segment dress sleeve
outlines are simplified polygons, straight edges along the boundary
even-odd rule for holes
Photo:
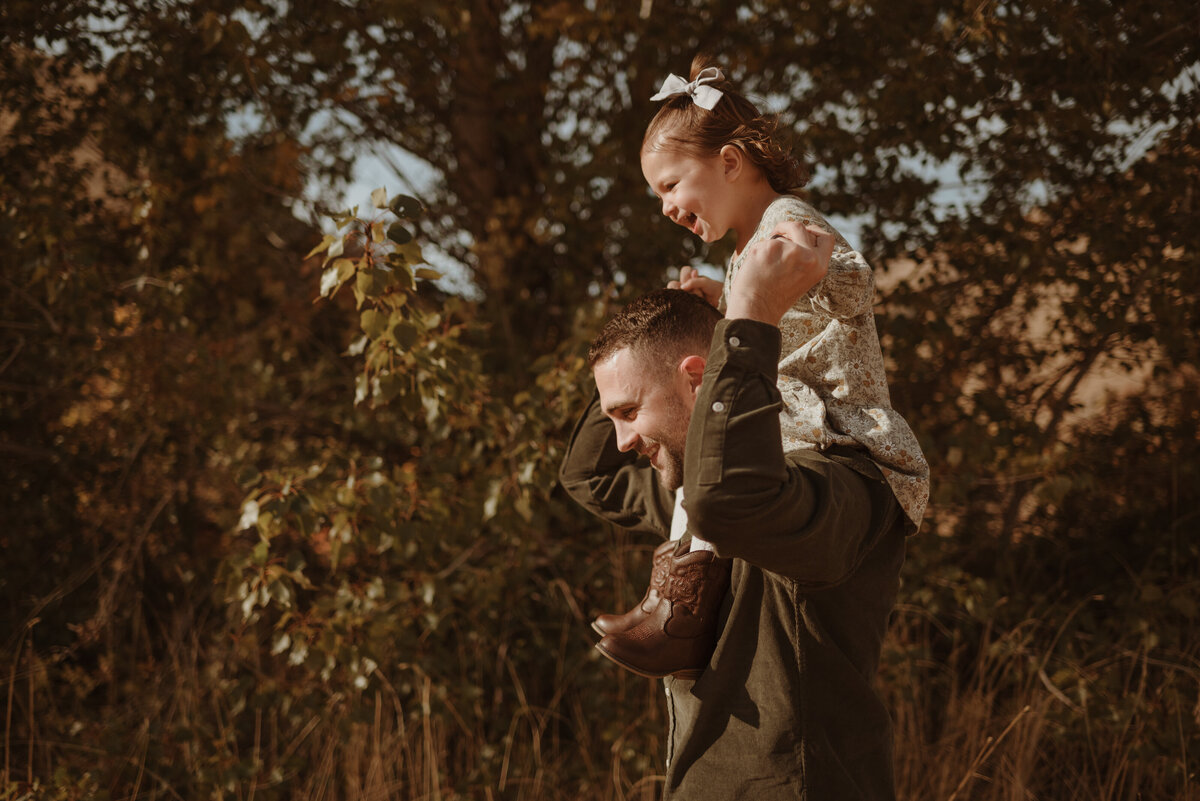
[[[851,247],[845,239],[826,219],[809,204],[797,198],[790,198],[776,204],[769,211],[779,217],[768,222],[772,228],[781,221],[793,221],[822,228],[833,234],[836,238],[835,249],[826,275],[809,293],[812,302],[836,318],[846,320],[860,315],[871,310],[874,299],[874,282],[873,271],[862,255]]]
[[[601,409],[598,393],[593,392],[591,401],[574,428],[559,473],[560,483],[572,498],[582,506],[598,516],[624,528],[655,533],[665,536],[669,529],[674,503],[673,494],[662,486],[648,461],[632,452],[622,453],[617,446],[614,426]]]
[[[801,451],[784,456],[779,425],[780,397],[776,384],[781,335],[776,327],[749,320],[726,320],[718,323],[701,387],[694,406],[685,451],[684,494],[690,530],[712,543],[720,556],[739,558],[812,587],[830,586],[850,575],[873,545],[880,521],[874,518],[880,505],[874,500],[887,492],[886,484],[867,477],[845,465],[813,451]]]
[[[874,280],[872,270],[859,252],[848,249],[834,252],[827,274],[811,291],[813,303],[822,308],[835,318],[848,320],[870,311],[874,300]]]

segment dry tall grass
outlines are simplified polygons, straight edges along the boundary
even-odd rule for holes
[[[220,801],[290,798],[326,801],[650,801],[660,794],[665,717],[659,682],[638,678],[594,657],[583,610],[563,604],[554,687],[533,687],[506,652],[482,655],[463,645],[458,656],[467,663],[484,657],[494,698],[452,698],[451,681],[406,664],[378,671],[376,686],[362,693],[331,687],[301,722],[285,708],[235,708],[222,690],[234,681],[270,683],[280,678],[206,644],[182,620],[156,631],[146,624],[138,654],[110,651],[108,666],[139,661],[141,667],[122,681],[114,677],[94,716],[63,728],[65,717],[86,714],[90,690],[73,685],[83,674],[38,654],[29,635],[3,661],[5,716],[0,800],[11,801],[40,798],[190,799],[200,787]],[[1029,620],[1004,631],[964,618],[958,631],[913,605],[898,608],[885,650],[880,682],[895,722],[898,795],[910,801],[1147,801],[1200,799],[1193,777],[1200,692],[1200,669],[1194,654],[1167,654],[1148,637],[1143,648],[1116,651],[1079,663],[1056,655],[1058,636],[1045,643],[1045,621]],[[647,551],[621,543],[610,563],[623,595],[632,599],[639,582],[624,574],[628,565],[644,565]],[[605,693],[599,706],[581,686]],[[171,743],[158,742],[152,732],[172,732]],[[166,643],[156,657],[147,640]]]

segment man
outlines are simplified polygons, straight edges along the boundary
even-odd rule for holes
[[[825,274],[834,243],[823,232],[785,223],[773,239],[752,248],[728,295],[724,319],[700,300],[677,290],[662,290],[638,301],[606,325],[590,355],[598,392],[575,428],[559,477],[570,494],[589,510],[624,527],[664,534],[670,529],[674,488],[682,487],[689,529],[713,544],[718,556],[733,559],[729,590],[720,608],[718,643],[698,679],[665,678],[671,727],[664,798],[691,801],[804,799],[835,801],[894,799],[890,718],[872,686],[903,559],[905,520],[889,486],[871,461],[850,448],[782,453],[776,373],[780,354],[779,322],[784,312]]]

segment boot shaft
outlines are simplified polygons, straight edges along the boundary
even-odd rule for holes
[[[716,619],[730,580],[731,560],[719,558],[712,551],[698,551],[675,556],[672,560],[668,576],[661,592],[662,598],[658,611],[664,629],[674,637],[693,637],[706,630],[715,630]]]

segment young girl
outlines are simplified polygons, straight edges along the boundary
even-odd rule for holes
[[[732,230],[737,242],[722,285],[685,266],[674,286],[701,295],[720,309],[749,247],[770,236],[779,222],[794,221],[827,229],[837,238],[827,275],[791,308],[780,323],[783,357],[779,365],[778,386],[783,402],[780,423],[785,453],[807,448],[829,452],[848,447],[867,454],[889,483],[914,532],[919,525],[928,499],[928,468],[912,430],[891,405],[873,313],[874,282],[871,268],[812,206],[794,194],[807,182],[802,166],[779,142],[776,117],[761,114],[751,102],[736,92],[720,70],[699,57],[693,63],[689,82],[672,74],[652,100],[665,100],[646,130],[641,151],[642,171],[653,192],[662,200],[662,214],[707,242],[717,242]],[[641,604],[624,615],[602,615],[592,626],[606,637],[596,646],[609,658],[644,675],[693,674],[706,663],[712,649],[674,641],[653,613],[665,582],[686,580],[683,570],[672,579],[672,567],[687,553],[661,546],[656,552],[651,586]],[[680,492],[672,525],[672,540],[681,537],[687,525]],[[711,629],[706,639],[715,645],[716,609],[705,614]],[[711,550],[711,546],[693,533],[690,550]]]

